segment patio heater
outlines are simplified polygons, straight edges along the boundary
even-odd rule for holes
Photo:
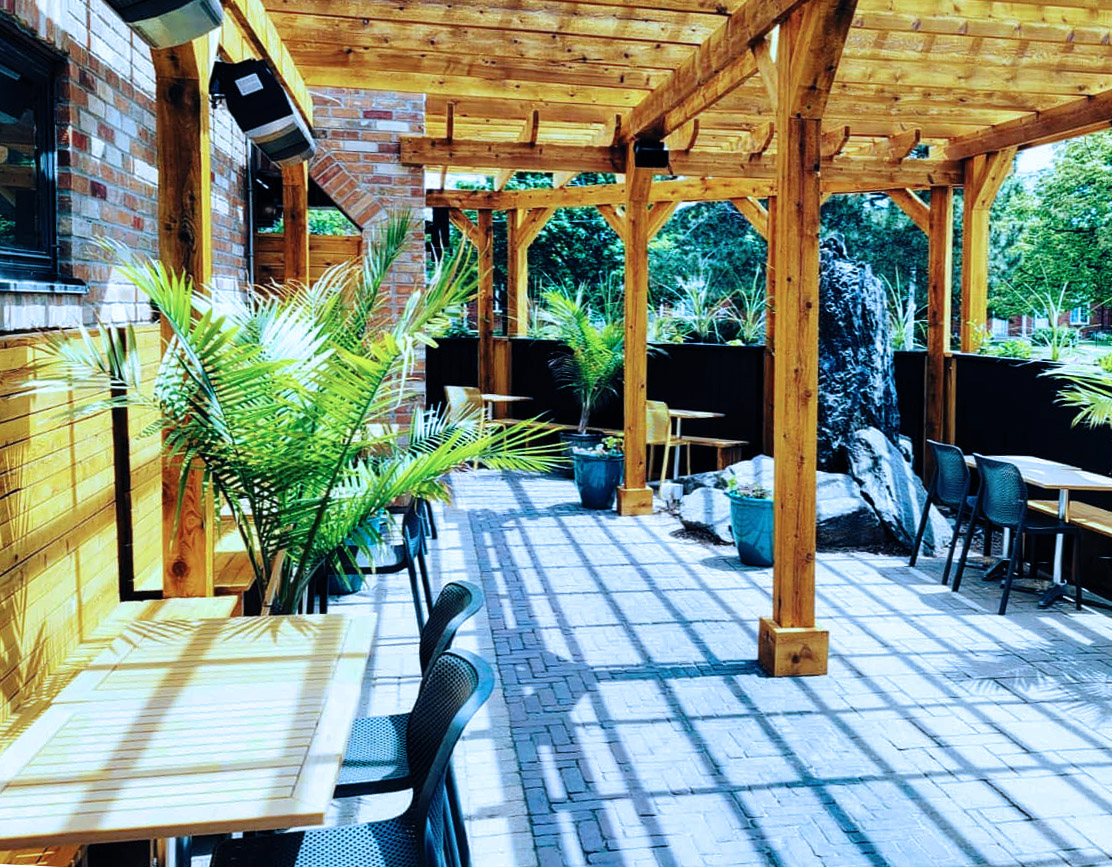
[[[110,7],[151,47],[159,49],[180,45],[207,34],[221,26],[223,15],[220,0],[107,0]]]
[[[664,141],[649,139],[636,139],[633,144],[634,167],[649,169],[669,169],[669,153]]]
[[[292,166],[312,158],[316,148],[312,134],[282,86],[266,63],[261,60],[246,60],[239,63],[216,62],[210,91],[214,100],[223,97],[233,118],[244,133],[271,161],[280,166]]]

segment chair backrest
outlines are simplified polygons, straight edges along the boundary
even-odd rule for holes
[[[970,470],[965,460],[965,456],[961,449],[956,446],[927,439],[927,443],[931,450],[934,458],[935,486],[935,494],[938,500],[948,507],[957,509],[968,494],[970,477]]]
[[[493,673],[488,664],[473,654],[460,650],[448,650],[435,660],[422,684],[416,701],[409,715],[406,736],[406,753],[415,795],[409,808],[417,826],[424,829],[421,865],[439,865],[444,841],[444,782],[452,752],[466,725],[491,694],[493,687]]]
[[[460,627],[480,609],[485,601],[483,591],[477,586],[468,582],[457,581],[446,584],[439,593],[420,636],[419,655],[422,674],[427,673],[433,661],[449,648]]]
[[[982,512],[989,521],[999,526],[1016,529],[1026,514],[1028,494],[1026,485],[1018,468],[1013,464],[988,458],[975,453],[974,455],[981,480],[979,498]]]
[[[646,400],[646,444],[663,444],[668,441],[670,433],[670,422],[669,409],[666,403],[653,400]]]
[[[457,422],[481,412],[483,408],[481,393],[477,387],[454,386],[446,385],[444,390],[448,408],[448,419]]]
[[[402,521],[402,541],[406,554],[411,560],[415,561],[419,555],[423,554],[425,545],[425,522],[420,513],[417,500],[412,500],[405,510]]]

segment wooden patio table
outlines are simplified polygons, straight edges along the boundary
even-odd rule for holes
[[[1007,462],[1015,465],[1026,483],[1047,490],[1058,490],[1057,518],[1062,521],[1069,521],[1070,491],[1112,491],[1112,478],[1087,471],[1075,466],[1031,456],[1013,455],[985,455],[990,459]],[[1062,571],[1063,538],[1059,535],[1055,541],[1055,552],[1053,568],[1053,581],[1050,588],[1043,595],[1038,604],[1045,608],[1068,593]],[[975,459],[968,455],[965,462],[975,468]]]
[[[0,848],[71,842],[88,843],[161,838],[322,824],[330,801],[359,697],[377,618],[337,614],[197,621],[135,622],[75,679],[0,756]]]
[[[674,451],[673,470],[673,480],[679,476],[680,466],[680,452],[678,442],[682,434],[682,421],[718,418],[724,417],[724,413],[709,411],[693,410],[674,408],[669,408],[669,417],[675,421],[674,437],[678,444]],[[688,467],[690,472],[690,455],[688,461]]]

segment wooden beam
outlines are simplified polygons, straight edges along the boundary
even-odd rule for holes
[[[556,209],[552,207],[530,209],[523,217],[519,230],[522,242],[529,246],[544,228]]]
[[[920,129],[916,128],[887,137],[874,145],[860,152],[860,156],[867,157],[875,157],[883,162],[892,163],[899,163],[908,158],[911,153],[920,143],[922,134]]]
[[[776,229],[778,222],[778,197],[772,196],[767,199],[767,211],[768,215],[766,244],[767,248],[766,269],[765,314],[765,335],[763,359],[763,402],[762,453],[774,457],[775,441],[775,351],[776,319],[776,280],[777,276],[776,257],[777,248]]]
[[[657,202],[652,204],[648,214],[647,240],[650,241],[655,237],[672,216],[680,203],[678,202]]]
[[[283,241],[285,280],[307,285],[310,279],[308,204],[308,162],[282,168],[283,189],[283,222],[284,232]]]
[[[947,398],[945,364],[950,348],[953,251],[953,189],[948,187],[931,188],[930,198],[928,236],[929,240],[928,274],[927,361],[925,380],[925,438],[946,442],[945,419]],[[925,442],[919,445],[922,454],[927,455]]]
[[[311,128],[313,123],[313,109],[312,98],[301,74],[265,7],[262,0],[224,0],[223,5],[247,41],[251,43],[260,58],[268,61],[293,103],[301,113],[307,125]]]
[[[739,137],[737,150],[740,155],[750,161],[760,158],[768,149],[772,143],[776,127],[771,123],[764,123],[747,132],[743,132]]]
[[[661,140],[741,85],[757,72],[757,63],[751,51],[754,44],[763,38],[795,9],[803,4],[804,0],[746,0],[696,51],[663,82],[629,112],[626,134],[628,138],[647,137]]]
[[[773,55],[769,37],[762,37],[754,42],[751,49],[769,102],[771,114],[775,116],[778,111],[778,92],[779,88],[777,67]]]
[[[624,210],[619,210],[619,206],[611,204],[597,204],[596,208],[608,225],[622,241],[624,246],[627,242],[627,228],[625,218]]]
[[[976,133],[954,139],[946,148],[947,159],[961,159],[1014,147],[1024,147],[1061,140],[1105,128],[1112,122],[1112,89],[1093,96],[1088,96],[1019,118],[998,124]]]
[[[448,213],[450,222],[454,225],[469,242],[475,247],[477,251],[481,251],[483,243],[483,239],[479,229],[461,209],[454,207],[450,207]]]
[[[811,0],[801,11],[799,45],[790,52],[784,51],[785,46],[781,44],[780,58],[791,56],[789,72],[781,62],[779,73],[781,77],[791,79],[791,88],[781,90],[780,97],[789,96],[788,106],[781,105],[781,117],[785,111],[789,116],[810,119],[822,118],[842,55],[856,8],[857,0]]]
[[[515,209],[506,212],[507,224],[507,304],[508,336],[523,337],[528,335],[529,322],[528,293],[528,248],[554,212],[555,208],[541,208],[529,210]]]
[[[735,207],[746,219],[767,243],[769,239],[769,211],[762,205],[758,199],[751,197],[738,197],[730,200]]]
[[[914,191],[905,189],[895,189],[886,191],[890,199],[925,233],[930,233],[930,208]]]
[[[402,137],[400,141],[400,160],[403,165],[417,166],[440,165],[473,168],[502,168],[525,171],[564,171],[625,172],[624,155],[616,154],[610,147],[551,144],[531,144],[527,142],[497,142],[453,140],[412,137]]]
[[[991,207],[1001,185],[1013,166],[1016,148],[1012,147],[991,154],[974,157],[966,161],[963,213],[961,311],[961,348],[963,352],[975,352],[979,349],[987,321],[988,266],[990,224],[989,220]]]
[[[524,123],[522,129],[517,138],[517,142],[527,144],[531,147],[536,145],[539,128],[539,110],[534,108]],[[503,190],[509,181],[515,173],[515,169],[507,168],[497,171],[494,186],[496,190]]]
[[[477,227],[478,246],[478,272],[479,280],[477,302],[477,322],[479,349],[478,372],[480,392],[493,392],[495,383],[494,312],[494,254],[493,245],[492,214],[491,210],[479,210]]]
[[[631,141],[627,147],[628,170],[625,187],[627,194],[625,212],[627,244],[625,250],[624,345],[625,357],[624,380],[624,478],[618,493],[618,512],[623,515],[652,514],[652,491],[647,487],[646,464],[646,393],[648,313],[648,278],[649,194],[653,177],[653,170],[635,168]]]
[[[830,160],[840,154],[850,139],[850,126],[844,125],[823,131],[821,145],[821,154],[823,159]]]
[[[198,290],[210,284],[213,261],[210,113],[209,96],[210,44],[207,37],[169,49],[151,51],[155,69],[156,136],[158,171],[159,256],[168,269],[190,276]],[[167,596],[213,596],[214,519],[211,496],[206,496],[201,469],[191,471],[178,512],[180,462],[162,458],[163,593]],[[164,317],[160,328],[164,345],[175,337]]]

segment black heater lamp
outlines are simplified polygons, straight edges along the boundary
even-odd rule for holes
[[[634,162],[635,167],[649,169],[669,169],[669,155],[665,142],[648,139],[636,139],[633,144]]]
[[[271,161],[280,166],[292,166],[312,158],[316,148],[311,132],[280,83],[263,60],[247,60],[239,63],[217,62],[214,67],[211,91],[214,98],[222,96],[233,118],[246,135]]]
[[[223,14],[220,0],[107,0],[110,7],[146,42],[154,48],[167,48],[183,44],[205,35],[222,26]]]

